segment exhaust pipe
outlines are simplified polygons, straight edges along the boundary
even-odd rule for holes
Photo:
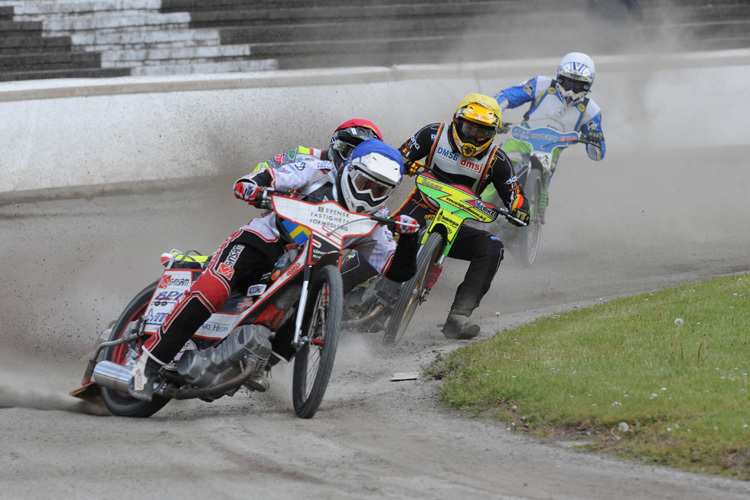
[[[130,371],[127,367],[120,365],[110,361],[101,361],[95,365],[93,372],[93,377],[94,382],[101,386],[113,389],[127,393],[131,376]]]
[[[154,393],[172,399],[182,399],[203,398],[210,400],[220,397],[230,391],[238,388],[252,376],[257,365],[257,360],[248,359],[244,370],[234,377],[224,382],[207,387],[187,389],[170,388],[155,390]],[[93,379],[96,384],[105,387],[128,393],[131,374],[127,367],[106,360],[98,362],[93,372]]]

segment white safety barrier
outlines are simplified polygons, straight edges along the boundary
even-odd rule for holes
[[[352,117],[369,118],[381,128],[387,142],[397,147],[424,124],[449,120],[460,98],[469,91],[493,95],[500,89],[538,74],[554,75],[559,57],[542,60],[496,62],[458,66],[422,66],[286,71],[257,73],[163,77],[134,77],[99,80],[65,80],[1,83],[0,97],[0,197],[5,199],[54,190],[222,175],[243,174],[266,157],[299,144],[324,147],[334,127]],[[595,57],[597,76],[591,97],[601,105],[609,149],[621,144],[639,144],[644,148],[714,146],[744,143],[750,125],[745,103],[750,72],[750,51],[737,50],[676,56]],[[507,110],[504,120],[519,121],[522,110]],[[644,158],[637,150],[633,158]]]

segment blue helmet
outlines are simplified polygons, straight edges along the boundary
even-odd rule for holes
[[[339,174],[339,202],[350,211],[361,213],[373,214],[383,205],[392,192],[402,180],[403,174],[403,158],[398,150],[378,139],[373,138],[360,143],[344,162]]]

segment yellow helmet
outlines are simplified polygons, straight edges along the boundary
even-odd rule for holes
[[[460,153],[467,157],[475,156],[486,150],[502,124],[501,110],[496,100],[490,97],[476,93],[470,93],[465,96],[458,105],[453,118],[452,137]]]

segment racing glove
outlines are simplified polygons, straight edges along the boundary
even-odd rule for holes
[[[258,185],[252,182],[246,181],[238,181],[235,186],[235,195],[237,198],[247,202],[252,205],[257,204],[259,200],[259,196],[261,192],[261,190]]]
[[[594,130],[595,131],[590,131],[587,135],[587,139],[592,142],[594,143],[598,143],[602,141],[604,137],[602,132]]]
[[[400,234],[414,234],[418,232],[420,228],[419,223],[413,218],[407,215],[399,215],[393,219],[396,223],[395,231]]]
[[[407,166],[405,162],[405,169],[407,174],[411,177],[415,176],[424,165],[422,162],[416,161],[411,163],[410,162]]]
[[[527,226],[530,220],[530,216],[528,212],[519,207],[518,208],[514,208],[509,211],[508,215],[514,219],[508,219],[511,224],[521,227]]]

